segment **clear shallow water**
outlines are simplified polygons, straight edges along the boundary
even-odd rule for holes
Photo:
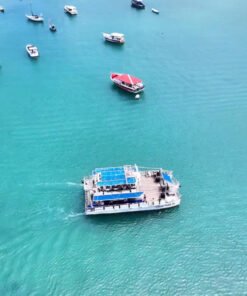
[[[7,13],[0,15],[0,62],[1,66],[0,75],[0,140],[0,295],[241,295],[247,292],[246,185],[247,142],[246,138],[247,92],[247,55],[246,18],[247,4],[243,1],[165,1],[158,0],[148,1],[146,11],[131,10],[128,1],[79,1],[74,2],[80,13],[75,19],[63,14],[63,1],[46,2],[33,0],[33,10],[42,12],[47,19],[51,18],[58,27],[56,35],[49,32],[47,22],[43,25],[28,23],[23,15],[29,10],[28,1],[2,1]],[[183,201],[180,207],[166,212],[86,218],[83,214],[83,195],[79,180],[95,167],[121,164],[134,163],[149,166],[161,166],[173,170],[182,184]],[[139,102],[113,87],[109,80],[109,71],[129,72],[144,79],[146,89]],[[121,48],[102,43],[101,31],[123,31],[126,35],[126,44]],[[27,42],[37,43],[41,55],[38,61],[30,61],[24,49]],[[157,7],[161,12],[159,16],[150,13],[151,7]]]

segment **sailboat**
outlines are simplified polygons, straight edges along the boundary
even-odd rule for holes
[[[31,14],[26,14],[27,19],[34,22],[43,22],[44,20],[43,16],[41,15],[43,14],[38,15],[33,13],[32,7],[32,3],[30,3],[31,10]]]

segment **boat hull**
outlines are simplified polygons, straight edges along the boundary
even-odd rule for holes
[[[116,206],[114,208],[111,206],[105,207],[104,209],[102,208],[95,208],[88,210],[88,208],[85,212],[86,215],[96,215],[115,214],[124,213],[135,212],[152,211],[156,211],[163,210],[176,207],[180,205],[180,199],[179,199],[175,202],[168,203],[162,204],[163,203],[159,204],[159,203],[152,205],[148,205],[146,204],[139,206],[135,204],[136,205],[132,205],[129,207],[123,208]]]
[[[156,14],[159,14],[159,11],[156,9],[152,9],[152,12]]]
[[[116,44],[124,44],[124,41],[118,41],[105,37],[104,36],[105,41]]]
[[[36,22],[42,22],[45,20],[41,17],[35,18],[35,17],[28,15],[26,15],[26,17],[29,21]]]
[[[127,88],[113,81],[113,83],[121,89],[130,93],[138,94],[139,93],[143,91],[144,91],[144,87],[140,89],[136,90],[133,90],[129,88]]]

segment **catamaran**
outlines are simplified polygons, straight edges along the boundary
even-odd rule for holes
[[[96,168],[89,177],[85,177],[83,180],[85,196],[85,214],[87,215],[110,214],[145,211],[160,210],[175,207],[179,205],[181,200],[181,196],[179,192],[180,184],[173,176],[173,172],[158,168],[147,168],[139,167],[136,165],[123,165],[125,166],[116,167]]]
[[[130,75],[130,74],[115,73],[111,73],[110,78],[112,82],[122,89],[128,92],[137,94],[138,93],[144,90],[144,85],[141,79],[138,78]]]

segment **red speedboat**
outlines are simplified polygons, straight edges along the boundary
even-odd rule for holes
[[[110,78],[112,82],[122,89],[131,93],[138,93],[144,90],[144,85],[141,79],[135,77],[128,74],[116,73],[111,73]]]

